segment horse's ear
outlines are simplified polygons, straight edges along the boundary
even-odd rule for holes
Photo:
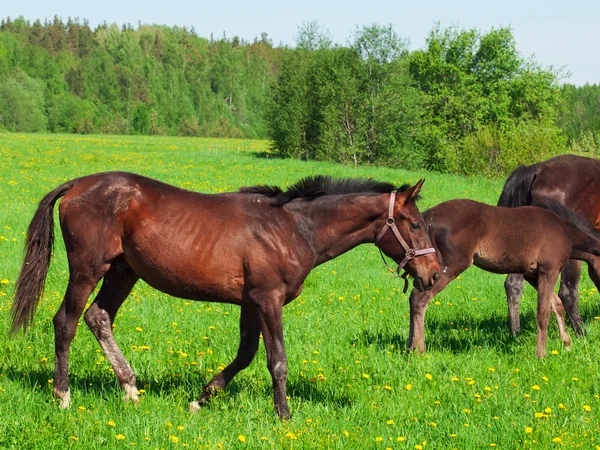
[[[419,197],[419,193],[426,179],[420,179],[415,185],[409,188],[398,196],[403,200],[401,200],[402,204],[405,204],[416,201]]]
[[[409,197],[409,199],[414,201],[417,200],[421,189],[425,181],[424,177],[423,179],[420,179],[417,183],[411,190],[412,191]]]

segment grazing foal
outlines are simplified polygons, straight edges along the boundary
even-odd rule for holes
[[[283,339],[282,307],[300,294],[305,278],[313,268],[363,243],[373,243],[391,221],[401,237],[378,243],[385,253],[393,252],[423,288],[431,288],[439,276],[439,267],[415,201],[424,181],[412,187],[399,187],[370,180],[336,180],[321,176],[303,179],[285,191],[275,187],[261,186],[244,189],[240,192],[210,195],[191,192],[131,173],[112,172],[92,175],[72,180],[56,188],[43,198],[28,229],[25,260],[17,284],[13,313],[13,330],[27,329],[42,293],[49,266],[54,236],[53,206],[60,197],[60,222],[67,253],[70,275],[64,300],[54,318],[56,357],[54,391],[64,408],[70,404],[68,368],[69,349],[88,298],[102,278],[102,288],[85,314],[85,320],[106,354],[125,393],[125,399],[137,401],[136,376],[114,340],[112,325],[118,310],[140,278],[156,289],[181,298],[237,304],[241,307],[239,350],[233,362],[208,382],[198,400],[189,406],[194,410],[207,401],[214,391],[225,387],[236,374],[248,366],[255,356],[262,331],[273,386],[275,411],[281,417],[290,416],[286,395],[287,362]],[[415,259],[404,258],[423,248],[426,254]]]
[[[408,347],[424,352],[424,314],[429,301],[461,273],[473,264],[486,271],[503,274],[520,273],[538,292],[537,324],[538,328],[536,356],[545,357],[546,337],[550,311],[553,307],[559,323],[561,337],[568,347],[570,342],[562,314],[562,305],[554,290],[559,273],[569,258],[586,261],[592,268],[591,273],[596,286],[600,288],[598,272],[600,268],[600,241],[586,223],[573,212],[555,202],[545,201],[542,208],[533,206],[514,208],[497,207],[469,200],[452,200],[440,204],[424,212],[423,215],[442,270],[440,279],[431,290],[420,292],[414,289],[410,295],[410,326]]]

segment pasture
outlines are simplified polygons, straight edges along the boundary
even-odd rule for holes
[[[0,134],[0,328],[0,448],[209,448],[287,448],[460,449],[491,448],[600,448],[600,296],[585,275],[581,285],[580,308],[589,335],[574,340],[571,352],[565,351],[559,338],[555,319],[551,319],[547,359],[536,359],[535,292],[527,287],[522,304],[522,334],[516,339],[509,337],[503,278],[472,267],[433,300],[426,315],[426,353],[421,356],[405,351],[408,328],[408,293],[402,294],[403,283],[386,270],[375,246],[366,244],[313,270],[300,297],[284,308],[284,328],[289,369],[288,392],[293,420],[280,422],[273,413],[271,381],[262,344],[253,365],[239,374],[222,394],[193,416],[188,410],[189,402],[198,398],[203,384],[233,359],[238,345],[238,307],[182,300],[157,292],[140,281],[119,312],[115,328],[115,338],[137,374],[141,400],[138,405],[125,405],[114,373],[82,318],[70,354],[72,408],[62,411],[53,397],[54,337],[52,318],[61,303],[68,277],[64,246],[59,231],[46,288],[30,332],[12,338],[8,335],[11,298],[22,259],[25,230],[40,199],[54,187],[74,177],[107,170],[134,171],[189,190],[217,193],[255,184],[288,185],[309,174],[374,178],[401,184],[427,177],[419,207],[423,210],[449,198],[468,198],[496,204],[503,182],[419,172],[285,160],[269,157],[267,142],[159,137],[127,137]]]

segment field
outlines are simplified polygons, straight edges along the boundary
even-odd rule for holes
[[[432,301],[426,319],[427,353],[422,356],[405,351],[408,328],[408,294],[402,294],[403,283],[386,270],[374,245],[364,245],[313,270],[300,297],[284,309],[284,326],[289,368],[288,391],[293,418],[286,422],[274,418],[271,385],[263,345],[252,365],[244,371],[210,405],[191,416],[187,404],[198,397],[203,384],[233,359],[238,345],[238,307],[183,300],[167,296],[139,282],[117,317],[114,335],[137,374],[141,400],[138,405],[125,405],[114,374],[83,319],[71,350],[70,366],[73,407],[61,411],[52,394],[54,347],[52,319],[62,300],[68,277],[64,247],[59,230],[44,298],[40,303],[33,328],[24,336],[9,337],[9,308],[22,256],[25,230],[41,197],[60,183],[77,176],[107,170],[125,170],[140,173],[187,189],[216,193],[261,183],[287,185],[309,174],[367,177],[402,183],[426,177],[421,210],[445,200],[462,197],[495,203],[503,186],[499,181],[377,168],[301,162],[270,157],[266,142],[177,138],[0,134],[0,206],[0,403],[0,448],[241,448],[371,448],[376,449],[575,448],[600,448],[600,298],[585,274],[581,287],[580,308],[589,334],[574,340],[572,351],[565,352],[552,318],[546,359],[535,358],[535,292],[528,287],[522,303],[522,334],[516,339],[509,337],[502,277],[471,268]]]

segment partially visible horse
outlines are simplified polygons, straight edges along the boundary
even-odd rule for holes
[[[505,184],[497,205],[507,207],[515,207],[528,205],[546,200],[553,200],[573,210],[585,219],[591,226],[600,231],[600,160],[570,155],[562,155],[537,164],[521,167],[512,172]],[[586,332],[578,308],[578,287],[581,270],[581,261],[569,260],[565,265],[562,272],[559,295],[576,334],[580,335]],[[510,274],[505,281],[511,333],[515,336],[520,330],[519,306],[523,287],[523,277],[519,274]]]
[[[596,286],[600,289],[600,239],[586,221],[558,203],[546,200],[542,207],[530,206],[514,208],[502,208],[468,200],[459,199],[442,203],[424,212],[423,216],[427,225],[432,244],[436,250],[441,270],[440,279],[431,290],[421,292],[414,289],[410,295],[410,326],[408,347],[424,352],[424,315],[429,301],[461,273],[473,264],[486,271],[503,274],[519,273],[538,291],[537,322],[538,331],[536,353],[539,358],[545,356],[547,330],[551,308],[556,313],[561,337],[566,346],[570,346],[570,338],[566,330],[561,301],[553,291],[559,274],[569,258],[586,261],[589,265],[591,274]]]
[[[305,278],[314,267],[332,259],[360,244],[377,242],[385,253],[391,253],[415,277],[415,287],[429,290],[439,277],[439,267],[421,216],[415,204],[423,179],[412,187],[366,180],[344,179],[338,180],[320,176],[303,179],[285,191],[277,187],[263,186],[244,188],[241,192],[208,195],[188,191],[145,177],[129,173],[109,172],[73,179],[54,189],[43,198],[28,228],[25,260],[17,282],[13,313],[13,331],[28,327],[42,294],[49,267],[54,237],[53,210],[55,202],[63,196],[59,210],[60,223],[66,248],[70,275],[64,299],[54,318],[56,358],[53,390],[63,408],[70,405],[68,366],[69,349],[88,298],[99,282],[103,280],[100,291],[85,314],[85,320],[107,356],[125,393],[125,399],[137,401],[136,376],[114,340],[112,325],[118,310],[140,278],[156,289],[181,298],[237,304],[241,306],[239,350],[233,362],[208,382],[198,400],[189,406],[193,411],[207,401],[215,390],[224,388],[237,373],[248,366],[254,358],[262,331],[273,385],[275,412],[282,417],[290,416],[286,396],[287,360],[283,342],[282,307],[300,294]]]

